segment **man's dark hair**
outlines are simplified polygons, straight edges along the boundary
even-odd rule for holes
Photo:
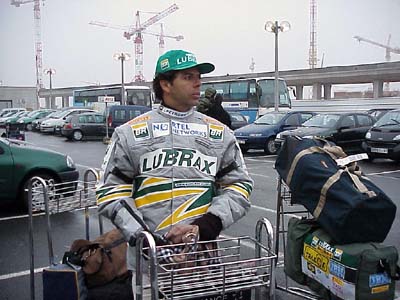
[[[156,99],[163,100],[163,91],[161,86],[160,83],[161,80],[165,80],[171,83],[175,79],[177,72],[178,71],[167,71],[169,72],[157,74],[154,79],[153,82],[153,90],[155,94]]]

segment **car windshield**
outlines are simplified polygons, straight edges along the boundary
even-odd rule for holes
[[[33,117],[40,113],[39,111],[32,111],[30,112],[25,116],[29,117]]]
[[[254,124],[270,125],[274,125],[278,123],[285,115],[285,113],[269,113],[265,114],[256,120],[255,119]]]
[[[335,127],[336,124],[340,117],[340,115],[334,114],[319,114],[312,117],[308,120],[302,124],[302,126],[307,127],[314,127],[331,128]]]
[[[400,111],[389,111],[384,115],[375,123],[374,127],[382,127],[386,126],[399,125],[400,123]]]

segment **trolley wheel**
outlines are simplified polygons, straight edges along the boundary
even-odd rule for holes
[[[73,140],[77,141],[81,141],[83,138],[83,134],[81,130],[75,130],[73,133]]]
[[[28,190],[27,192],[29,180],[35,177],[39,177],[43,178],[46,182],[48,186],[49,196],[49,200],[56,193],[54,185],[59,183],[59,179],[54,175],[47,173],[43,172],[34,173],[29,175],[24,181],[19,192],[20,198],[20,204],[21,208],[27,211],[29,207],[28,194]],[[32,202],[37,201],[44,201],[43,195],[40,190],[40,194],[36,195],[32,195]],[[32,189],[41,188],[42,186],[39,180],[32,180]]]
[[[276,146],[275,145],[275,137],[271,137],[266,141],[264,149],[265,154],[276,154],[277,150]]]

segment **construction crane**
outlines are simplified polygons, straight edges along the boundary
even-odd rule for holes
[[[143,23],[141,23],[140,18],[140,11],[136,11],[136,19],[135,26],[127,26],[113,25],[108,23],[93,21],[89,22],[90,25],[94,25],[98,26],[125,30],[123,35],[126,39],[130,40],[132,36],[134,36],[133,43],[134,41],[135,65],[135,72],[134,81],[139,82],[144,81],[143,70],[143,34],[149,34],[158,36],[160,40],[160,52],[163,51],[164,45],[164,37],[173,38],[179,40],[183,39],[183,36],[173,36],[165,35],[162,28],[161,34],[157,34],[145,31],[147,30],[145,29],[177,10],[178,6],[174,3],[173,5],[151,17]]]
[[[316,28],[317,12],[317,5],[316,0],[310,0],[310,38],[309,59],[309,68],[312,69],[316,68],[318,60],[317,55],[317,32]]]
[[[43,75],[42,66],[42,52],[41,29],[41,21],[40,4],[40,0],[11,0],[9,4],[19,7],[21,4],[34,3],[34,26],[35,46],[35,50],[36,72],[36,90],[37,104],[39,108],[39,92],[42,87],[43,89],[42,73]],[[42,4],[44,5],[44,0],[42,0]]]
[[[385,57],[386,61],[389,62],[391,61],[391,53],[400,54],[400,48],[396,47],[391,47],[390,44],[391,35],[389,34],[387,45],[382,44],[368,39],[364,38],[360,36],[354,36],[355,39],[359,42],[366,42],[371,44],[377,46],[384,48],[386,50]]]

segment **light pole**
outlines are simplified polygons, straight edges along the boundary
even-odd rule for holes
[[[119,52],[121,53],[115,53],[112,57],[116,60],[120,60],[121,62],[121,103],[122,105],[126,105],[126,98],[124,82],[124,61],[129,60],[131,56],[130,55],[130,54],[123,52]]]
[[[55,69],[49,68],[44,70],[44,74],[50,75],[49,76],[49,80],[50,96],[50,101],[49,106],[48,108],[52,109],[53,107],[53,103],[52,86],[52,74],[53,76],[56,72]]]
[[[265,24],[265,30],[269,32],[271,32],[275,34],[275,70],[274,91],[274,103],[275,111],[278,111],[279,107],[279,88],[278,81],[279,77],[278,60],[278,33],[290,30],[290,23],[286,21],[282,21],[279,25],[277,20],[276,22],[268,21]]]

